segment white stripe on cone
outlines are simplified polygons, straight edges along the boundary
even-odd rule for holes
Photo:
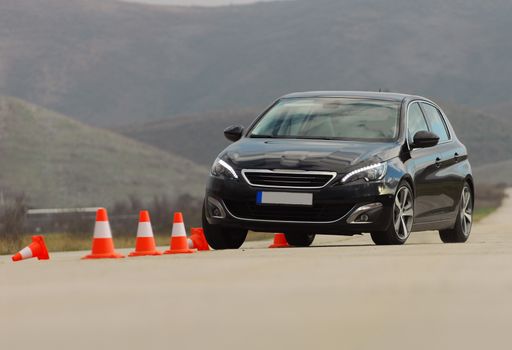
[[[137,233],[137,237],[153,237],[153,232],[152,227],[150,222],[139,222],[138,227]]]
[[[112,236],[110,226],[108,221],[97,221],[94,228],[94,238],[112,238]]]
[[[194,245],[193,241],[189,238],[188,239],[188,245],[189,249],[193,249],[195,248]]]
[[[172,236],[175,237],[181,237],[185,236],[186,238],[186,232],[185,227],[183,222],[179,223],[174,223],[172,229]]]
[[[34,255],[29,247],[25,247],[19,252],[21,255],[23,259],[31,258]]]

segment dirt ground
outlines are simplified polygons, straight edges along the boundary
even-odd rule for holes
[[[512,189],[503,207],[474,227],[470,241],[465,244],[442,244],[435,233],[415,233],[406,246],[375,247],[367,236],[351,238],[318,237],[312,248],[265,249],[269,242],[249,242],[240,250],[203,252],[186,256],[164,256],[95,261],[79,260],[86,252],[54,253],[50,261],[25,261],[13,264],[7,256],[0,256],[0,349],[156,349],[263,349],[483,349],[510,349],[512,345],[510,334],[512,320]]]

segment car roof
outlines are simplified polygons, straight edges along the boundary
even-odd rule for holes
[[[281,99],[292,98],[310,98],[333,97],[339,97],[360,98],[377,99],[384,100],[401,102],[407,99],[418,99],[429,100],[419,96],[417,96],[406,94],[386,92],[357,91],[310,91],[308,92],[297,92],[285,95],[281,97]]]

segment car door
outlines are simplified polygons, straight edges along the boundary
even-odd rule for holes
[[[418,101],[409,104],[407,111],[407,144],[410,149],[410,159],[406,162],[409,173],[413,176],[415,187],[415,211],[414,224],[417,225],[435,220],[438,207],[438,198],[440,193],[437,189],[439,180],[438,173],[440,156],[434,147],[426,148],[413,148],[409,146],[413,144],[413,137],[419,131],[431,131]]]
[[[439,156],[438,169],[436,176],[436,188],[435,190],[438,194],[436,216],[436,220],[448,220],[453,217],[454,211],[457,210],[463,183],[456,168],[459,156],[462,152],[453,141],[443,115],[437,107],[429,103],[422,102],[421,106],[430,128],[430,130],[440,137],[438,145],[434,147]]]

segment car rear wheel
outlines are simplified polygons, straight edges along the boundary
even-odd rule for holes
[[[371,238],[376,245],[400,245],[405,243],[409,236],[412,230],[414,214],[414,197],[412,189],[408,182],[404,181],[399,186],[395,196],[392,214],[392,223],[386,231],[374,232],[371,233]]]
[[[441,240],[445,243],[461,243],[466,242],[469,237],[471,231],[473,216],[473,206],[474,204],[472,192],[469,184],[466,182],[462,190],[458,213],[456,223],[453,229],[439,231],[440,236]]]
[[[208,243],[212,248],[216,250],[229,249],[236,249],[240,248],[245,241],[248,231],[243,229],[239,229],[221,226],[222,225],[213,225],[209,224],[205,216],[205,212],[203,208],[202,223],[205,236]]]
[[[314,240],[316,235],[315,234],[299,233],[285,233],[285,236],[287,241],[291,246],[300,247],[308,247],[312,244]]]

